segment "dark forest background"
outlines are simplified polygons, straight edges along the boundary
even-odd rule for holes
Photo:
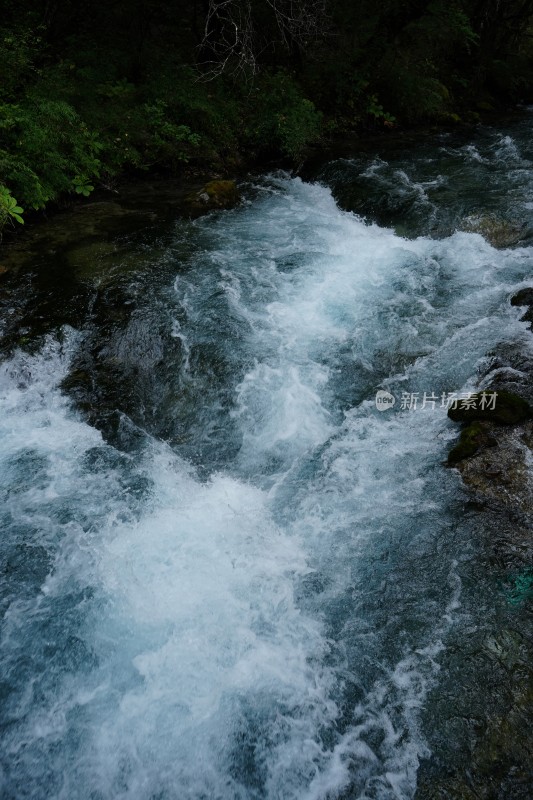
[[[23,221],[23,209],[39,209],[70,194],[89,195],[95,186],[113,187],[119,177],[132,172],[206,169],[227,174],[243,163],[275,158],[298,164],[313,144],[336,137],[416,125],[474,123],[481,115],[533,99],[533,0],[181,0],[177,2],[154,0],[4,0],[0,26],[0,227],[8,221]]]

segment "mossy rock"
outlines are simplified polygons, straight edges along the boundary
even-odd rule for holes
[[[460,461],[471,457],[484,447],[496,445],[496,441],[490,434],[482,422],[476,421],[470,424],[461,431],[459,442],[451,450],[448,455],[448,465],[454,465]]]
[[[514,393],[504,390],[488,389],[483,393],[472,394],[470,398],[474,407],[461,407],[461,401],[458,401],[457,408],[449,408],[448,413],[449,418],[456,422],[465,422],[469,423],[478,420],[486,420],[501,424],[510,425],[517,424],[532,417],[532,409],[527,401]],[[487,402],[487,397],[496,392],[496,398],[493,409],[491,402]]]
[[[229,180],[214,180],[209,182],[199,191],[189,196],[188,201],[191,212],[200,213],[215,209],[226,209],[234,207],[240,201],[240,196],[235,181]]]

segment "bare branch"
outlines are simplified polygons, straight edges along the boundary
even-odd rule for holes
[[[199,50],[212,53],[212,57],[202,62],[204,80],[210,80],[224,72],[234,75],[244,73],[248,76],[254,76],[258,69],[258,57],[264,50],[274,46],[277,39],[288,51],[296,47],[305,50],[311,42],[323,37],[328,26],[327,0],[209,0],[204,29],[204,36]],[[265,36],[265,31],[258,31],[254,10],[261,12],[261,3],[268,18],[268,11],[272,17],[272,31]],[[256,16],[265,17],[264,13]]]

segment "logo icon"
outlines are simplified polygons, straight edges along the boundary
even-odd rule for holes
[[[378,390],[376,394],[375,400],[376,408],[380,411],[385,411],[393,407],[396,401],[394,395],[384,390]]]

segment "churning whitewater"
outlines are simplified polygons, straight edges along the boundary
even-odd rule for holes
[[[494,249],[478,233],[451,231],[437,236],[439,192],[453,192],[453,174],[439,175],[439,158],[493,171],[500,162],[511,177],[500,193],[523,205],[533,198],[524,178],[527,164],[513,141],[494,136],[480,148],[442,149],[425,177],[379,159],[366,166],[344,160],[326,167],[321,184],[279,174],[247,187],[247,203],[233,211],[178,224],[144,285],[134,286],[135,308],[126,324],[106,344],[106,358],[140,366],[133,394],[137,416],[118,409],[115,438],[90,425],[63,388],[91,333],[69,328],[45,336],[34,353],[20,350],[0,367],[2,521],[7,569],[2,642],[3,705],[2,792],[5,798],[209,800],[323,800],[335,798],[406,800],[414,796],[419,761],[430,753],[420,714],[439,679],[439,662],[451,629],[463,621],[460,561],[466,550],[454,535],[461,512],[457,475],[441,466],[455,434],[441,397],[474,389],[493,349],[505,342],[527,341],[525,327],[507,299],[532,271],[532,248]],[[380,193],[398,192],[412,211],[413,239],[339,209],[328,186],[340,172],[356,171]],[[374,402],[378,388],[395,396],[395,406],[382,412]]]

